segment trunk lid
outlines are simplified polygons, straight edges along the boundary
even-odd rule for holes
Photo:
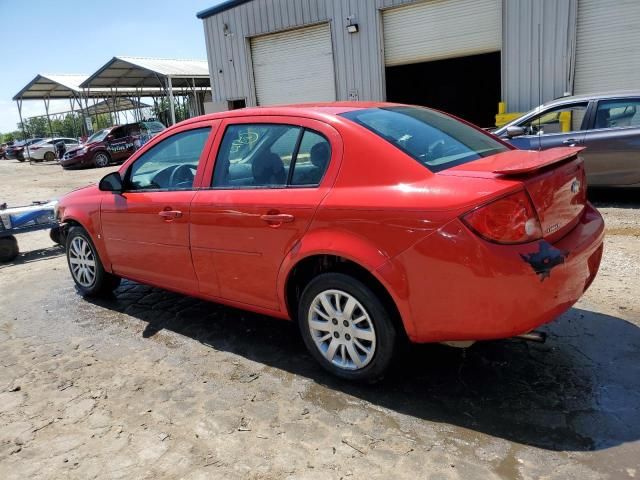
[[[505,178],[516,181],[520,181],[531,199],[539,218],[544,238],[552,242],[562,237],[577,224],[586,205],[586,179],[583,161],[577,154],[584,148],[578,147],[563,147],[540,151],[513,150],[484,158],[442,171],[437,174],[467,177],[478,177],[490,179]]]

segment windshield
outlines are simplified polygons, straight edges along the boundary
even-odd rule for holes
[[[111,130],[111,129],[107,128],[99,131],[95,133],[88,138],[86,142],[87,144],[95,142],[99,142],[104,140]]]
[[[142,122],[142,124],[147,131],[151,133],[157,133],[164,130],[165,126],[161,123],[152,121],[153,122]]]
[[[436,172],[488,156],[507,151],[510,149],[490,136],[449,116],[436,111],[417,107],[400,106],[396,107],[375,108],[351,111],[340,115],[361,125],[381,137],[418,161],[430,170]]]

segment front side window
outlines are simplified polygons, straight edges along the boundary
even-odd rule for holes
[[[540,135],[564,133],[583,130],[582,126],[588,103],[583,103],[571,104],[550,109],[535,116],[518,125],[525,129],[525,134],[530,135]]]
[[[318,185],[331,158],[329,143],[322,135],[302,127],[282,124],[240,124],[229,126],[225,132],[216,161],[212,184],[215,188],[283,188],[289,185],[306,186]],[[322,142],[325,146],[323,153],[316,149],[315,159],[317,166],[312,163],[312,148]]]
[[[488,135],[447,115],[432,110],[415,107],[407,107],[403,106],[354,110],[340,115],[363,126],[409,155],[433,172],[437,172],[448,168],[509,150],[505,145]]]
[[[177,133],[159,143],[146,152],[134,162],[128,173],[126,182],[127,190],[174,190],[189,189],[193,187],[193,183],[200,158],[211,129],[207,127]]]
[[[594,129],[613,128],[636,127],[640,126],[640,99],[634,98],[635,99],[615,100],[607,100],[598,102],[594,125]]]

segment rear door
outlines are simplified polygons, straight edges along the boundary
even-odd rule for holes
[[[200,181],[205,163],[204,159],[210,149],[216,122],[199,122],[178,129],[145,152],[129,165],[125,174],[123,192],[105,196],[101,205],[101,223],[106,247],[114,272],[120,275],[156,285],[188,292],[197,290],[198,285],[191,258],[189,239],[190,205]]]
[[[206,294],[274,310],[278,310],[277,287],[277,276],[284,257],[304,235],[319,204],[327,193],[335,177],[342,152],[342,145],[338,132],[326,124],[309,119],[274,116],[268,117],[261,116],[254,119],[234,119],[225,121],[221,127],[224,132],[217,141],[217,153],[215,161],[204,176],[209,179],[209,189],[198,191],[192,203],[191,216],[191,239],[192,253],[201,291]]]
[[[585,163],[589,185],[600,186],[627,186],[640,184],[640,98],[630,98],[599,100],[597,104],[591,128],[586,132],[584,143],[587,149],[584,153]]]
[[[562,146],[580,146],[584,139],[588,106],[588,102],[577,102],[549,108],[517,125],[525,129],[526,134],[507,140],[518,148],[528,150],[542,150]]]

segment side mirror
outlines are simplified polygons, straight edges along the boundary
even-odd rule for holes
[[[121,177],[118,172],[112,172],[101,179],[99,183],[99,191],[107,191],[119,193],[123,191],[123,185]]]
[[[115,140],[114,139],[114,135],[110,134],[106,136],[106,140],[109,141]]]
[[[511,138],[521,136],[525,134],[525,130],[523,127],[517,126],[511,126],[507,127],[506,132],[506,133],[509,138]]]

